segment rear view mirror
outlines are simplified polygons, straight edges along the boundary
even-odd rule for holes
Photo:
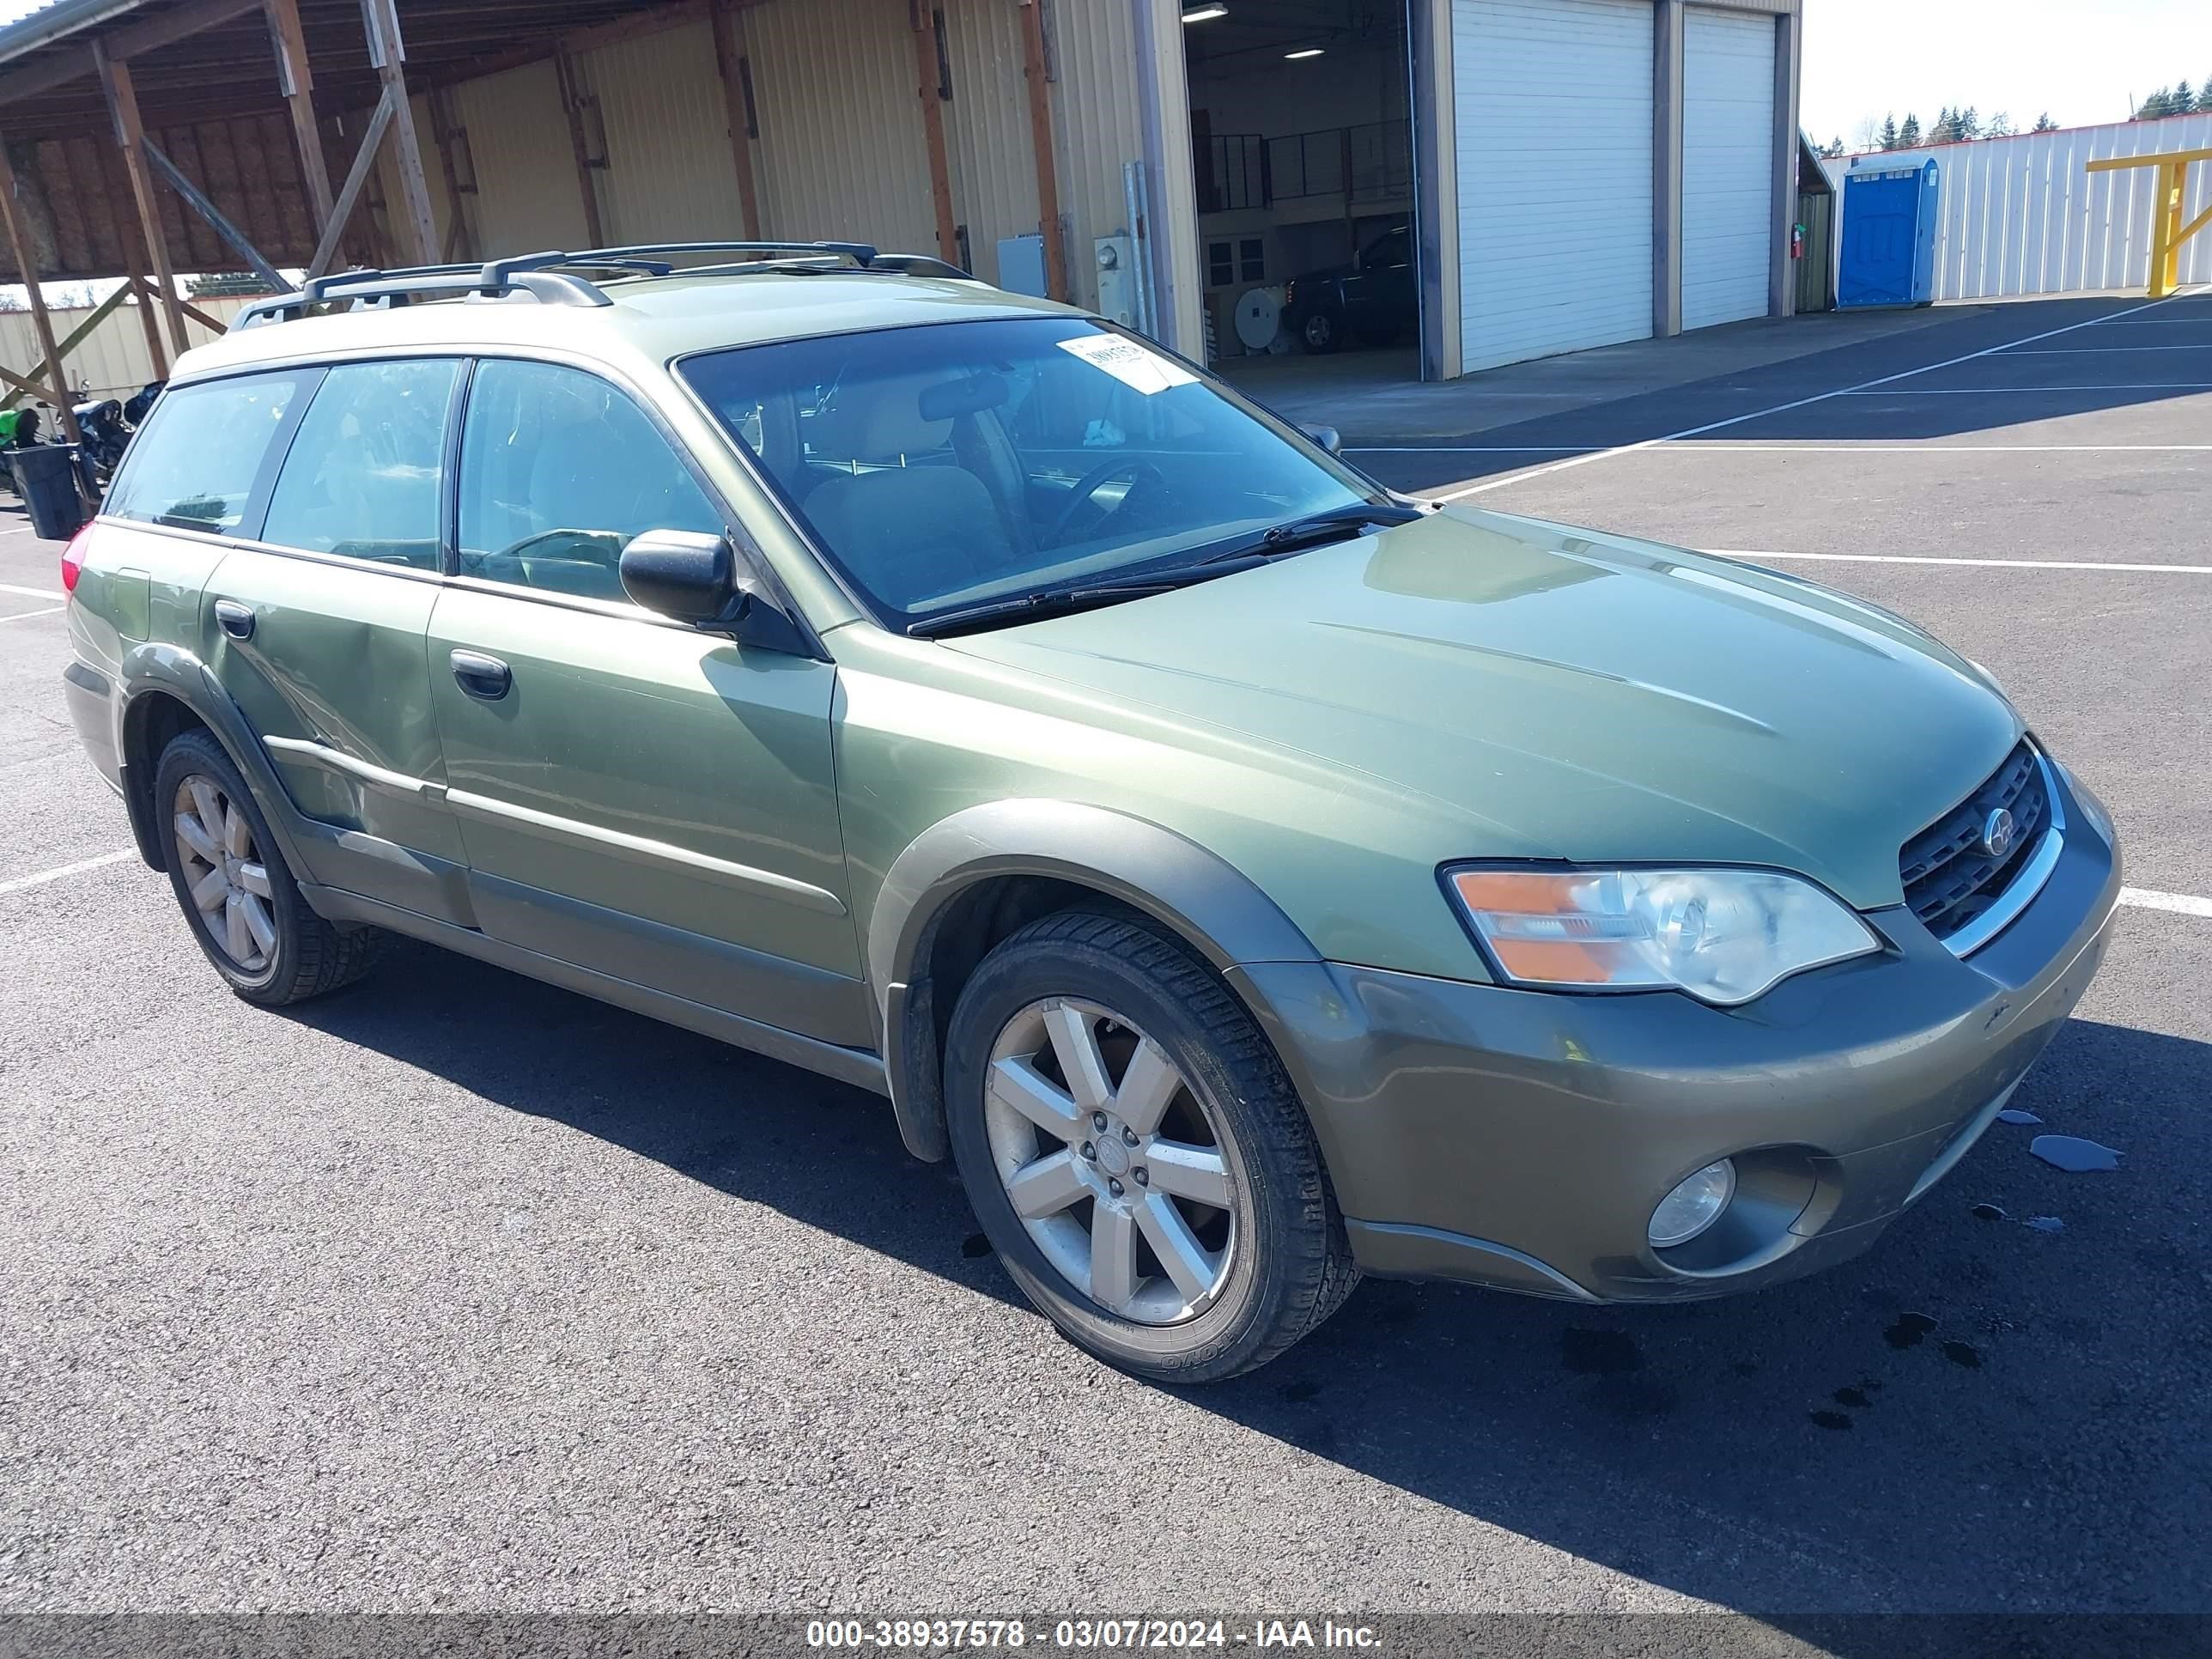
[[[1298,429],[1306,436],[1332,455],[1340,453],[1341,449],[1341,438],[1337,428],[1327,425],[1301,425]]]
[[[641,533],[625,544],[619,558],[619,575],[625,592],[637,605],[664,616],[694,624],[708,624],[731,618],[743,597],[737,577],[735,556],[726,538],[712,534],[672,530],[653,530]]]

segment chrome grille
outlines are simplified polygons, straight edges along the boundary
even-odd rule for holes
[[[1990,779],[1959,805],[1905,843],[1899,860],[1905,900],[1914,915],[1940,939],[1950,938],[1990,908],[2030,861],[2051,821],[2051,805],[2039,756],[2024,739]],[[2011,812],[2016,828],[2012,843],[2002,858],[1990,858],[1979,849],[1983,829],[1991,813],[2001,808]]]

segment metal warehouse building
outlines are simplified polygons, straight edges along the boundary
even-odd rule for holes
[[[58,0],[0,31],[0,121],[11,234],[0,278],[138,277],[137,311],[156,369],[189,336],[173,273],[423,264],[533,251],[699,240],[846,239],[945,258],[990,280],[1094,306],[1192,355],[1284,349],[1267,326],[1298,275],[1347,267],[1400,300],[1369,332],[1399,346],[1406,374],[1428,378],[1790,309],[1801,0]]]

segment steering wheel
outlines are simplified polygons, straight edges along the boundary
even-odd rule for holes
[[[520,558],[533,549],[566,538],[586,544],[592,551],[596,552],[603,549],[606,541],[616,537],[616,532],[570,527],[555,527],[532,534],[483,556],[487,561],[510,558]]]
[[[1097,490],[1108,483],[1125,476],[1133,488],[1141,479],[1148,477],[1164,489],[1170,487],[1164,476],[1154,464],[1131,457],[1121,457],[1109,460],[1084,475],[1072,489],[1068,499],[1058,513],[1046,534],[1049,544],[1060,544],[1081,509],[1087,505]]]

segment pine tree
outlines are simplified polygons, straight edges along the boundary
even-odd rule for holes
[[[1826,157],[1832,158],[1840,157],[1845,154],[1845,144],[1842,137],[1838,135],[1832,138],[1829,145],[1823,153]]]
[[[1899,148],[1907,149],[1918,147],[1922,141],[1920,127],[1916,114],[1909,112],[1902,125],[1899,130]]]
[[[2047,111],[2039,115],[2031,131],[2039,133],[2058,131],[2058,125]]]
[[[2161,118],[2172,112],[2171,88],[2162,86],[2154,90],[2139,106],[2134,119],[2149,119]]]
[[[2200,86],[2194,109],[2198,112],[2212,112],[2212,77],[2208,77]]]
[[[1976,108],[1968,106],[1963,112],[1954,112],[1954,138],[1966,141],[1972,141],[1983,136],[1981,125]]]
[[[1893,151],[1899,148],[1899,133],[1893,114],[1885,116],[1881,132],[1881,148],[1886,151]]]
[[[1927,142],[1932,144],[1940,144],[1950,142],[1954,135],[1952,131],[1954,117],[1949,106],[1942,106],[1926,135]]]
[[[1981,136],[1986,138],[1998,138],[2014,136],[2017,131],[2011,120],[2008,112],[1999,111],[1992,114],[1984,125]]]
[[[2167,112],[2171,114],[2187,113],[2195,108],[2197,100],[2197,92],[2185,78],[2176,84],[2172,94]]]

